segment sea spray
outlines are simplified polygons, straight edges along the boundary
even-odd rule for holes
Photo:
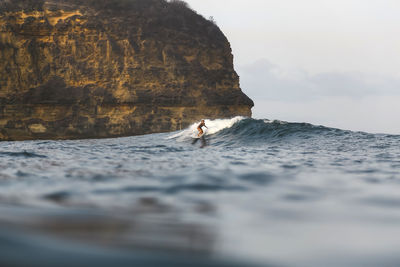
[[[234,124],[246,118],[245,117],[239,116],[238,116],[230,119],[217,119],[213,120],[205,119],[205,124],[208,128],[205,129],[205,135],[209,135],[217,133],[222,130],[228,128],[232,127]],[[184,140],[188,138],[194,138],[196,137],[198,133],[197,128],[200,123],[200,121],[198,121],[189,126],[187,129],[177,132],[167,138],[170,139],[176,139],[180,141]]]

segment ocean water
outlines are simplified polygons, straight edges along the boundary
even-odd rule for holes
[[[400,266],[400,136],[347,131],[308,124],[253,119],[238,117],[232,119],[205,121],[208,128],[204,139],[193,144],[196,124],[179,132],[100,140],[0,142],[0,266],[136,266],[352,266]]]

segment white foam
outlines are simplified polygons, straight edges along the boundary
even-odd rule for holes
[[[205,125],[209,128],[202,128],[205,129],[205,135],[215,134],[216,133],[224,129],[232,127],[234,124],[244,119],[246,117],[239,116],[229,119],[219,119],[213,120],[205,119]],[[197,127],[200,123],[200,121],[194,123],[186,129],[172,135],[167,138],[170,139],[175,139],[182,140],[189,137],[196,137],[198,133]]]

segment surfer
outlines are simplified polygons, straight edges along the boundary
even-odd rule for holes
[[[208,128],[205,124],[205,123],[204,119],[200,121],[202,122],[198,125],[197,130],[199,131],[198,136],[199,137],[201,137],[203,134],[204,133],[202,129],[203,126],[207,128],[208,130]]]
[[[204,137],[204,131],[202,129],[203,126],[207,128],[207,129],[209,128],[205,125],[205,121],[203,120],[200,121],[202,122],[198,125],[197,129],[199,133],[198,132],[197,138],[194,138],[192,145],[196,144],[198,140],[201,140],[202,144],[200,148],[204,148],[207,144],[207,142]]]

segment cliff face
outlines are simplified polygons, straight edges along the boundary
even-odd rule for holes
[[[0,140],[88,138],[123,136],[177,130],[202,118],[232,117],[238,115],[251,116],[252,101],[240,91],[238,76],[233,68],[233,59],[229,43],[219,28],[180,3],[168,3],[163,0],[55,0],[51,1],[29,0],[0,0]]]

